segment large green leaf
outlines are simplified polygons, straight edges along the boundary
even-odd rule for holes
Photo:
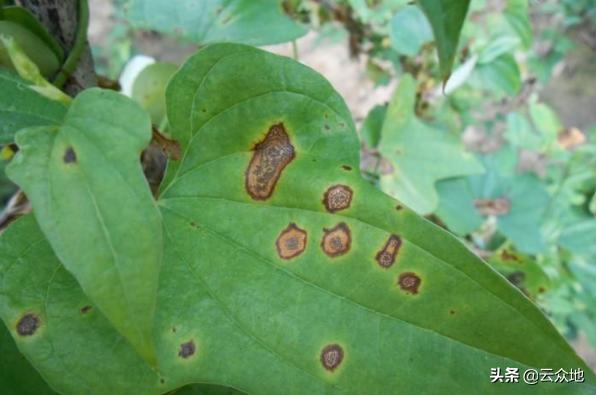
[[[60,266],[31,218],[20,219],[0,237],[0,285],[0,312],[20,348],[52,384],[63,393],[147,393],[162,393],[190,383],[220,384],[251,394],[361,394],[365,393],[436,394],[510,394],[512,384],[489,384],[490,367],[582,367],[588,383],[570,386],[514,384],[518,394],[587,394],[593,391],[594,377],[536,306],[446,232],[429,223],[367,183],[358,174],[358,141],[346,106],[331,86],[313,71],[293,61],[244,46],[216,45],[201,50],[175,75],[168,90],[168,114],[174,136],[181,140],[185,153],[180,164],[171,167],[159,202],[165,228],[164,259],[160,276],[155,326],[159,373],[148,368],[80,291],[75,280]],[[26,314],[38,314],[41,325],[31,336],[18,335],[18,323]],[[438,368],[428,375],[429,365]]]
[[[21,79],[15,74],[0,68],[0,110],[0,144],[12,142],[17,131],[23,128],[31,126],[54,125],[58,124],[63,118],[67,108],[64,104],[47,98],[30,88],[30,84]]]
[[[456,136],[429,126],[417,118],[414,112],[416,92],[416,81],[408,74],[404,74],[388,108],[381,135],[380,152],[392,164],[392,169],[381,175],[381,189],[402,201],[417,212],[423,214],[431,213],[438,206],[438,197],[435,187],[435,182],[446,178],[481,173],[484,169],[472,154],[465,151],[462,144]]]
[[[16,135],[20,150],[7,169],[8,176],[24,190],[32,203],[36,217],[56,252],[68,270],[72,272],[90,297],[145,358],[151,361],[155,360],[152,336],[152,326],[162,249],[161,220],[142,171],[139,156],[151,137],[150,118],[134,102],[115,92],[92,89],[83,92],[75,98],[60,127],[43,127],[24,129]]]
[[[461,30],[470,4],[470,0],[419,0],[418,3],[424,12],[430,23],[434,34],[439,57],[441,73],[443,78],[447,79],[450,75],[457,50]]]
[[[237,42],[255,45],[261,45],[281,43],[293,40],[303,35],[307,32],[306,28],[289,18],[284,11],[281,0],[205,0],[198,2],[194,0],[178,0],[174,2],[170,2],[159,0],[130,0],[128,15],[133,24],[138,27],[150,29],[186,37],[197,43],[202,44],[217,42]]]

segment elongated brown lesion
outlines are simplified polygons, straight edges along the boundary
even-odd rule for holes
[[[320,245],[327,256],[334,257],[342,255],[348,252],[351,246],[351,233],[347,223],[342,222],[330,229],[324,229],[324,235]]]
[[[387,241],[382,249],[376,254],[376,259],[379,265],[384,268],[389,268],[394,264],[396,256],[399,251],[402,242],[400,237],[396,235],[391,235]]]
[[[245,183],[246,189],[250,196],[255,200],[267,200],[272,194],[284,168],[295,158],[295,150],[284,127],[283,123],[279,123],[272,126],[263,140],[255,145],[253,155],[245,174]]]
[[[290,223],[279,235],[276,241],[276,246],[278,254],[282,259],[291,259],[301,254],[305,250],[307,241],[307,232],[299,227],[294,223]]]

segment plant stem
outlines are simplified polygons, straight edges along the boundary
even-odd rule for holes
[[[77,14],[78,13],[77,31],[74,43],[65,62],[53,81],[54,85],[60,88],[62,87],[75,70],[77,66],[82,54],[85,50],[87,45],[87,32],[89,21],[89,9],[87,0],[78,0]]]

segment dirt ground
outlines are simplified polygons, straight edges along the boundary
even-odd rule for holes
[[[389,101],[395,87],[395,81],[386,86],[376,87],[365,75],[365,60],[356,61],[350,58],[347,45],[343,43],[325,42],[319,43],[315,33],[311,33],[297,41],[298,57],[300,61],[316,70],[327,78],[346,101],[353,115],[355,121],[358,125],[374,105]],[[596,89],[594,89],[594,80],[596,73],[596,54],[593,48],[581,40],[577,40],[577,47],[571,54],[564,67],[560,68],[557,78],[553,79],[541,93],[541,98],[555,108],[566,127],[576,127],[582,130],[596,126]],[[143,54],[155,57],[159,60],[181,63],[195,48],[191,45],[181,45],[170,40],[148,36],[136,41],[137,46]],[[113,27],[113,10],[111,1],[103,0],[90,0],[91,18],[89,37],[92,45],[99,46],[105,45],[106,38]],[[596,349],[591,347],[584,336],[580,335],[572,344],[578,353],[592,368],[596,369]],[[293,47],[290,43],[265,47],[269,51],[287,56],[293,56]]]

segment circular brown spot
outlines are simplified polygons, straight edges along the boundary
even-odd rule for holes
[[[347,171],[351,171],[352,169],[352,167],[347,165],[342,165],[342,169],[346,170]]]
[[[451,315],[453,315],[457,312],[454,310],[450,310],[449,313]]]
[[[353,192],[351,188],[347,186],[343,185],[334,185],[327,189],[324,195],[323,202],[327,210],[333,213],[345,209],[349,207],[351,203]]]
[[[330,371],[334,371],[342,362],[344,357],[344,353],[342,348],[337,344],[330,344],[323,348],[320,358],[322,364],[324,368]]]
[[[398,280],[398,284],[402,290],[412,294],[417,294],[419,286],[420,286],[421,280],[415,273],[411,272],[400,273]]]
[[[379,265],[384,268],[389,268],[394,264],[396,256],[401,246],[401,238],[396,235],[391,235],[387,241],[382,249],[376,254],[376,259]]]
[[[180,349],[178,355],[179,356],[185,359],[195,354],[196,348],[196,347],[193,340],[189,340],[189,341],[180,345]]]
[[[351,235],[350,230],[347,224],[342,222],[331,229],[324,229],[324,235],[321,244],[323,251],[329,256],[334,257],[342,255],[349,251],[351,244]]]
[[[27,313],[21,318],[17,324],[17,333],[22,336],[30,336],[34,334],[40,325],[40,319],[35,315],[31,313]]]
[[[302,253],[305,249],[307,241],[307,235],[306,231],[300,228],[295,223],[290,223],[287,228],[286,228],[281,232],[276,241],[276,246],[278,254],[282,259],[290,259],[297,256]]]
[[[84,314],[88,313],[92,308],[92,306],[88,305],[85,306],[80,309],[80,311],[83,315]]]
[[[403,206],[401,204],[397,204],[395,208],[398,212],[399,211],[403,209]]]

